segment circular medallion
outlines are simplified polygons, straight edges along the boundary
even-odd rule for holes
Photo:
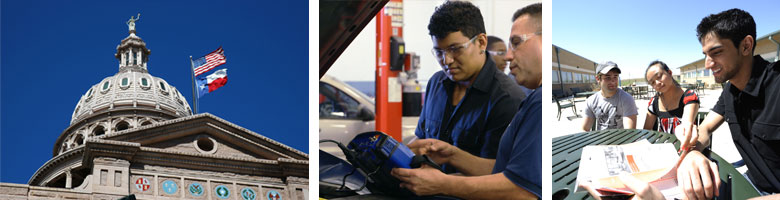
[[[278,192],[274,190],[269,190],[266,196],[268,199],[269,200],[282,200],[282,197],[279,192]]]
[[[230,196],[230,192],[228,188],[227,187],[223,185],[220,185],[215,188],[215,195],[221,199],[226,199]]]
[[[178,188],[178,187],[177,183],[171,180],[167,180],[162,183],[162,188],[165,193],[170,194],[174,194],[177,192]]]
[[[150,188],[150,184],[148,179],[141,177],[136,180],[135,185],[136,189],[143,192],[148,190]]]
[[[243,188],[241,191],[241,197],[245,200],[255,200],[256,196],[256,195],[255,191],[250,188]]]
[[[194,196],[201,196],[203,193],[203,188],[201,184],[197,183],[191,183],[188,187],[189,193]]]

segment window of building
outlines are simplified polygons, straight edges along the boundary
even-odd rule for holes
[[[105,133],[105,128],[102,126],[98,126],[93,129],[92,134],[93,136],[97,136],[104,135]]]
[[[82,145],[84,141],[84,138],[82,134],[76,134],[76,137],[74,138],[74,142],[78,147],[78,145]]]
[[[149,89],[150,87],[149,80],[145,77],[141,77],[143,78],[140,78],[141,87],[144,89]]]
[[[710,70],[704,70],[704,76],[710,76]]]
[[[130,55],[132,55],[133,65],[137,65],[137,61],[135,52],[131,52],[133,53]]]
[[[582,74],[578,73],[574,73],[574,82],[577,83],[582,83]]]
[[[563,83],[572,83],[573,81],[572,76],[572,72],[562,72],[561,74]]]
[[[124,130],[129,129],[129,123],[125,121],[120,121],[122,122],[117,123],[116,127],[116,131],[120,131]]]
[[[167,95],[168,93],[167,94],[167,89],[165,83],[163,81],[159,81],[159,85],[161,90],[162,90],[163,94]]]
[[[210,137],[202,135],[197,137],[193,143],[196,149],[197,150],[202,153],[209,154],[213,154],[217,149],[217,144],[215,140]]]
[[[558,70],[552,70],[553,77],[552,78],[552,82],[555,83],[560,83],[560,75]]]
[[[108,171],[107,169],[101,169],[100,178],[100,185],[107,185],[107,181]]]
[[[105,92],[109,90],[110,88],[110,80],[108,80],[104,82],[102,86],[101,92]]]

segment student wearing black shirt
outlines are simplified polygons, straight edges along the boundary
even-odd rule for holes
[[[727,81],[715,106],[698,128],[698,137],[697,151],[693,151],[686,156],[678,171],[678,182],[689,199],[708,199],[718,195],[718,189],[720,181],[715,163],[709,161],[706,157],[709,151],[706,147],[710,146],[710,134],[724,122],[728,125],[735,145],[748,169],[748,177],[756,188],[764,195],[775,194],[769,198],[778,198],[780,191],[780,64],[767,62],[759,56],[753,56],[756,43],[756,26],[751,14],[739,9],[732,9],[703,18],[697,28],[697,35],[702,46],[702,51],[705,56],[705,68],[712,71],[716,82],[721,83]]]

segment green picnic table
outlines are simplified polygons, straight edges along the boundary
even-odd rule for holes
[[[679,149],[680,143],[674,135],[666,133],[646,130],[628,129],[613,129],[606,130],[586,132],[553,138],[552,143],[552,179],[553,183],[552,185],[553,199],[592,199],[586,191],[580,189],[574,194],[579,163],[583,147],[590,145],[613,145],[626,144],[645,139],[652,143],[673,143],[675,148]],[[744,199],[759,196],[758,192],[751,185],[731,164],[713,152],[711,156],[718,164],[721,181],[720,196],[718,199]]]
[[[600,91],[592,91],[590,92],[583,92],[577,93],[576,92],[575,97],[583,97],[587,98],[592,95]]]

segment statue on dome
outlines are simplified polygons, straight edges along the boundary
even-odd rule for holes
[[[130,33],[131,32],[135,32],[135,22],[139,20],[140,18],[140,13],[138,13],[137,17],[134,19],[132,15],[131,18],[125,23],[128,25]]]

